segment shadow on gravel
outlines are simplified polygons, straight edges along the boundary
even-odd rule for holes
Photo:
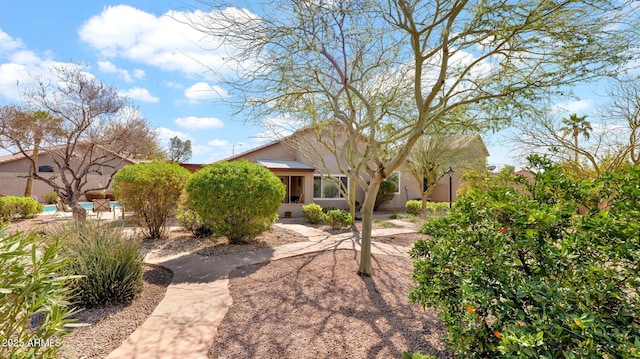
[[[398,358],[405,352],[420,352],[442,358],[450,358],[441,339],[445,329],[434,312],[408,302],[407,292],[412,284],[410,276],[412,265],[408,257],[373,255],[373,278],[361,278],[357,275],[359,252],[352,250],[328,250],[255,265],[243,266],[230,273],[230,288],[233,304],[219,327],[209,354],[211,358],[267,357],[312,358]]]
[[[268,262],[272,258],[274,250],[270,248],[257,251],[207,257],[196,254],[192,254],[186,255],[160,263],[159,264],[168,268],[174,272],[173,284],[184,283],[209,283],[221,279],[227,278],[229,272],[239,266],[250,265],[258,263]]]

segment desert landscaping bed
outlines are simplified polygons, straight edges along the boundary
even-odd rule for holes
[[[357,267],[357,252],[340,250],[313,254],[240,268],[232,272],[230,288],[234,303],[220,327],[210,353],[211,358],[259,357],[307,357],[312,358],[355,357],[400,357],[403,351],[429,353],[441,358],[449,357],[440,338],[443,333],[442,326],[433,312],[408,303],[407,291],[411,284],[410,275],[412,267],[409,257],[374,256],[374,277],[362,279],[355,274]],[[119,346],[151,313],[163,297],[172,276],[165,268],[147,266],[143,292],[129,305],[90,310],[77,315],[78,322],[90,324],[85,327],[77,328],[64,338],[60,358],[102,358]],[[195,238],[186,231],[171,231],[166,239],[142,241],[142,250],[168,256],[193,251],[204,257],[251,251],[308,239],[294,232],[275,226],[258,237],[256,244],[230,245],[225,239]],[[409,248],[416,239],[425,238],[422,234],[412,233],[373,238],[378,242]],[[19,221],[10,227],[10,231],[31,229],[41,221]]]
[[[412,266],[410,258],[385,255],[373,255],[373,277],[361,279],[356,273],[359,253],[349,250],[339,250],[311,254],[238,268],[230,274],[230,288],[233,304],[219,328],[210,351],[211,358],[400,358],[403,352],[418,352],[434,355],[439,358],[449,358],[441,339],[444,329],[434,312],[408,302],[407,292],[412,283],[410,277]]]
[[[63,344],[59,354],[59,358],[103,358],[118,347],[135,329],[145,321],[162,299],[173,276],[171,272],[165,268],[145,265],[143,289],[131,304],[114,306],[83,311],[74,316],[76,323],[84,323],[88,326],[76,328],[62,339]]]

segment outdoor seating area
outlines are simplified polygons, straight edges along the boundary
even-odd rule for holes
[[[115,219],[115,211],[113,207],[112,208],[110,199],[104,198],[106,199],[93,199],[92,204],[93,202],[93,206],[92,211],[98,218],[99,221],[100,219],[100,214],[103,213],[108,212],[113,214],[113,219]]]
[[[59,216],[64,216],[64,213],[72,213],[73,211],[71,207],[65,204],[58,198],[55,200],[56,210],[54,216],[54,218],[61,217]]]

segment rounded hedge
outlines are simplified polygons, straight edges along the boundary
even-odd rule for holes
[[[339,229],[343,228],[348,227],[353,224],[353,219],[350,213],[340,209],[334,209],[327,212],[325,216],[325,221],[330,225],[332,229]]]
[[[167,222],[175,213],[180,199],[190,175],[189,171],[175,163],[151,162],[125,166],[114,175],[113,182],[114,192],[119,201],[129,211],[134,211],[139,220],[143,221],[149,236],[153,238],[161,238],[165,231]]]
[[[323,209],[320,205],[313,203],[302,206],[302,211],[305,218],[312,224],[316,224],[321,223],[324,219],[324,214]]]
[[[285,196],[285,188],[280,179],[267,169],[259,165],[241,160],[230,162],[220,162],[203,168],[193,174],[187,185],[188,203],[200,217],[205,225],[212,229],[214,235],[227,237],[230,243],[239,243],[251,241],[259,234],[270,228],[278,217],[278,210]]]
[[[421,214],[422,210],[422,202],[419,200],[410,200],[406,202],[406,213],[409,214],[418,216],[417,215]]]
[[[44,210],[44,206],[34,199],[29,197],[4,196],[6,197],[0,197],[0,223],[6,222],[18,218],[22,218],[26,219],[35,217]]]

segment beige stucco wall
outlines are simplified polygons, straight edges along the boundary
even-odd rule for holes
[[[27,180],[26,177],[29,173],[0,173],[0,193],[12,196],[23,196],[25,189]],[[37,180],[33,181],[33,194],[40,202],[44,202],[43,194],[49,192],[53,191],[51,187],[44,182]],[[106,182],[104,176],[92,175],[88,175],[88,183],[83,187],[84,189],[97,188],[102,184]],[[84,201],[84,195],[79,198]],[[56,182],[61,184],[59,178]]]
[[[23,158],[12,161],[0,163],[0,193],[13,196],[23,196],[26,185],[29,167],[30,165],[27,159]],[[87,184],[82,187],[85,190],[102,187],[117,170],[125,165],[132,163],[126,160],[118,160],[116,169],[110,168],[106,166],[102,168],[102,175],[93,174],[89,174],[87,178],[88,180]],[[42,181],[38,180],[34,180],[32,193],[40,202],[44,202],[42,194],[53,191],[49,185]],[[39,173],[42,177],[58,176],[56,165],[45,152],[38,157],[38,166],[51,165],[56,172],[50,173]],[[74,168],[79,164],[71,162],[71,167]],[[55,183],[63,184],[58,177]],[[84,200],[84,196],[81,196],[81,200]]]
[[[301,133],[302,139],[290,138],[283,142],[277,143],[245,153],[238,156],[254,163],[259,159],[280,159],[295,160],[316,167],[315,174],[332,175],[344,174],[345,165],[340,166],[334,155],[322,145],[315,142],[316,133],[312,131],[307,131]],[[487,151],[482,139],[478,136],[465,144],[465,147],[454,163],[446,164],[443,168],[453,167],[456,171],[451,178],[452,186],[449,185],[449,175],[444,176],[430,197],[433,202],[449,202],[449,187],[452,189],[452,201],[456,200],[456,191],[460,186],[461,174],[470,169],[484,170],[486,166]],[[422,183],[415,179],[410,172],[400,169],[400,179],[399,190],[392,200],[381,207],[381,209],[403,211],[407,200],[421,198]],[[311,203],[308,199],[324,207],[332,207],[348,209],[348,205],[344,199],[333,199],[313,198],[313,173],[306,172],[305,177],[305,204]],[[301,208],[303,204],[283,204],[280,213],[282,217],[285,211],[290,211],[294,217],[302,215]],[[345,141],[352,141],[340,134],[330,134],[337,145],[338,149],[343,148]],[[356,186],[356,201],[362,204],[364,200],[364,190],[351,180],[350,185]]]

